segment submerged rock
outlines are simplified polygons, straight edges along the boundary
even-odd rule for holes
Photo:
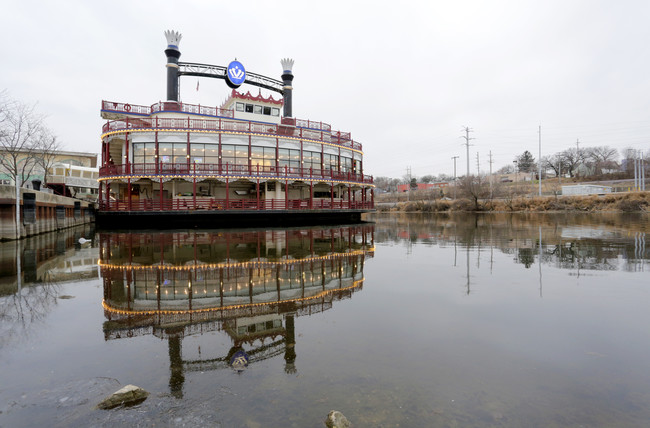
[[[329,412],[325,423],[328,428],[347,428],[351,427],[351,423],[347,419],[341,412],[334,410]]]
[[[97,405],[98,409],[110,409],[122,405],[134,405],[143,402],[148,397],[149,393],[141,388],[134,385],[127,385],[116,392]]]

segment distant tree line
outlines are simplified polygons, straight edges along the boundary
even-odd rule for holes
[[[583,177],[595,180],[632,178],[634,173],[634,160],[639,158],[640,151],[632,148],[626,148],[618,151],[608,145],[579,148],[570,148],[541,158],[542,178],[553,177]],[[376,177],[374,182],[378,189],[385,192],[397,192],[397,185],[410,183],[412,188],[416,188],[418,183],[452,182],[454,177],[444,174],[429,174],[418,177],[406,175],[400,178],[393,178],[384,176]],[[538,160],[527,150],[520,155],[516,156],[512,163],[505,165],[494,173],[500,175],[515,173],[528,173],[537,175],[538,169]],[[650,150],[644,154],[646,172],[650,169]],[[471,179],[467,184],[472,183]],[[488,180],[480,180],[484,182]]]

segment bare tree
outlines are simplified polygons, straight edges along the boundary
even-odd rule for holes
[[[472,202],[474,211],[479,211],[479,200],[489,198],[490,196],[490,189],[488,180],[483,176],[476,176],[470,175],[459,180],[459,185],[458,189],[461,195]]]
[[[577,168],[582,164],[583,160],[583,152],[572,148],[573,149],[568,149],[560,153],[561,158],[562,170],[567,172],[571,178],[576,175]]]
[[[43,177],[44,185],[47,185],[48,172],[55,162],[55,159],[58,153],[62,148],[60,141],[48,131],[46,129],[39,137],[34,154],[34,159],[39,168],[43,171]]]
[[[542,157],[541,161],[542,163],[542,167],[546,169],[550,169],[554,172],[556,177],[561,174],[562,168],[561,160],[562,162],[562,157],[560,153],[555,154],[550,156],[546,156]]]
[[[631,147],[626,147],[628,148],[621,149],[622,162],[625,172],[632,176],[634,169],[634,160],[637,158],[638,152],[637,150]]]
[[[504,175],[507,174],[515,173],[516,169],[514,165],[512,164],[506,164],[498,169],[495,173],[496,174]]]
[[[618,155],[617,150],[607,146],[597,146],[593,147],[589,147],[584,150],[585,158],[592,170],[594,175],[602,175],[604,170],[617,168],[618,164],[616,162]]]
[[[5,91],[1,91],[0,96],[0,170],[6,174],[14,183],[16,191],[15,211],[16,217],[16,239],[20,238],[20,189],[31,177],[37,164],[35,155],[43,141],[49,133],[44,126],[42,116],[36,114],[34,107],[26,105],[10,98]]]
[[[3,170],[13,181],[17,182],[20,188],[29,178],[35,165],[34,152],[43,130],[41,118],[34,113],[34,108],[23,104],[11,99],[3,92],[0,99],[0,149],[2,153],[0,160],[0,166]]]
[[[387,192],[390,191],[389,187],[391,178],[383,176],[379,176],[374,179],[374,183],[377,189],[380,189]]]

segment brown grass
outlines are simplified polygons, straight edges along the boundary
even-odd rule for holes
[[[629,192],[598,196],[594,195],[590,196],[538,197],[517,197],[494,200],[480,200],[478,211],[517,212],[622,212],[650,212],[650,192]],[[474,211],[474,204],[469,199],[457,199],[455,200],[422,200],[399,203],[389,211],[415,212],[463,212]],[[380,211],[388,211],[389,209],[384,208]]]

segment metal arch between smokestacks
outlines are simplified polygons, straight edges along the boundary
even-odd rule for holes
[[[207,64],[178,62],[179,69],[177,74],[180,76],[193,76],[226,79],[227,67]],[[284,95],[284,85],[281,81],[247,71],[247,75],[244,84],[248,84],[277,92]]]

